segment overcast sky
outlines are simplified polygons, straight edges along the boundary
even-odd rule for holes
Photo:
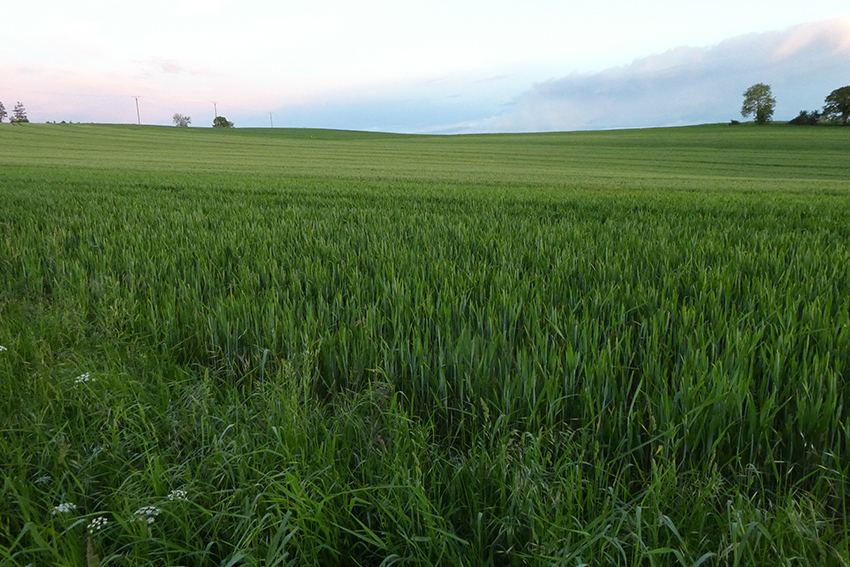
[[[215,109],[239,127],[310,127],[434,133],[567,130],[695,124],[740,119],[741,93],[756,81],[770,83],[778,101],[775,119],[788,120],[804,109],[819,109],[830,90],[850,84],[850,6],[846,0],[810,0],[804,4],[783,0],[671,0],[572,2],[549,0],[432,0],[423,3],[400,0],[318,0],[296,2],[256,0],[151,0],[141,3],[118,0],[27,0],[6,17],[0,39],[0,99],[10,112],[16,101],[23,102],[32,121],[135,123],[137,94],[143,124],[169,124],[175,111],[192,117],[192,126],[211,126]]]

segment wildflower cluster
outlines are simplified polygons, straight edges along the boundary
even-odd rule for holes
[[[68,513],[76,509],[78,507],[72,503],[62,503],[54,507],[52,511],[52,515],[56,516],[58,514],[63,514]]]
[[[87,530],[90,535],[100,531],[108,522],[107,518],[103,516],[98,517],[93,519],[89,524]]]
[[[156,517],[161,513],[160,509],[153,506],[147,506],[140,508],[134,512],[135,520],[142,521],[144,520],[149,525],[154,523]]]
[[[187,500],[187,495],[186,491],[182,490],[172,490],[170,494],[167,496],[167,500],[171,501],[174,500]]]
[[[86,372],[87,373],[82,374],[75,378],[74,383],[77,384],[96,381],[96,378],[92,378],[90,377],[90,373]]]

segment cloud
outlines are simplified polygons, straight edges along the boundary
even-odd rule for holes
[[[178,74],[201,75],[211,75],[212,72],[201,67],[187,66],[174,59],[167,59],[155,57],[148,60],[147,64],[151,67],[166,74]]]
[[[717,122],[739,118],[743,91],[756,82],[770,83],[777,101],[775,119],[791,119],[801,110],[819,108],[831,90],[850,83],[850,17],[797,26],[783,31],[738,36],[709,47],[679,47],[666,52],[634,60],[631,64],[607,69],[596,73],[576,74],[538,84],[516,98],[505,113],[470,125],[468,131],[542,131],[665,126]]]

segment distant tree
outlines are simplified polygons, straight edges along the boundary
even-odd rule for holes
[[[22,123],[28,123],[29,121],[26,114],[26,111],[22,103],[18,101],[14,108],[12,117],[9,122]]]
[[[809,112],[805,111],[800,111],[799,115],[795,118],[788,122],[789,125],[817,125],[821,119],[822,115],[817,111],[813,111]]]
[[[214,119],[213,126],[215,128],[234,128],[234,123],[229,121],[223,116],[218,116]]]
[[[764,124],[771,120],[773,114],[776,101],[772,94],[770,86],[762,83],[757,83],[749,88],[743,93],[744,99],[741,111],[742,117],[753,116],[757,124]]]
[[[839,122],[843,125],[847,125],[850,118],[850,86],[845,86],[834,90],[825,98],[825,105],[823,109],[823,114],[825,118]]]
[[[188,127],[191,122],[191,118],[188,116],[184,116],[179,113],[175,113],[173,116],[173,122],[175,126],[180,127]]]
[[[7,116],[7,112],[2,102],[0,100],[0,121],[1,123],[6,116]]]

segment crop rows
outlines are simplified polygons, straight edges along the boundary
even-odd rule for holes
[[[850,186],[838,162],[831,178],[779,179],[770,191],[770,176],[715,177],[717,165],[693,166],[677,175],[649,166],[633,178],[595,165],[554,186],[523,175],[497,187],[479,177],[476,165],[401,177],[403,157],[369,156],[368,137],[333,141],[376,173],[360,179],[322,175],[322,159],[309,163],[313,175],[189,172],[203,157],[185,157],[181,172],[103,169],[108,153],[90,169],[13,167],[0,174],[4,195],[0,218],[0,353],[2,464],[7,473],[0,537],[9,539],[8,559],[74,563],[73,557],[201,565],[227,561],[270,564],[287,557],[299,564],[622,564],[767,564],[797,557],[801,563],[847,565],[850,526],[847,510],[850,350]],[[62,529],[38,524],[61,493],[86,503],[85,524],[97,517],[112,518],[111,531],[63,544],[39,543],[37,528],[62,541]],[[168,526],[182,543],[118,517],[186,485],[190,498],[160,504],[151,526]],[[32,483],[46,474],[57,482],[50,490]],[[487,152],[487,137],[471,148]],[[751,152],[774,155],[754,143]]]

